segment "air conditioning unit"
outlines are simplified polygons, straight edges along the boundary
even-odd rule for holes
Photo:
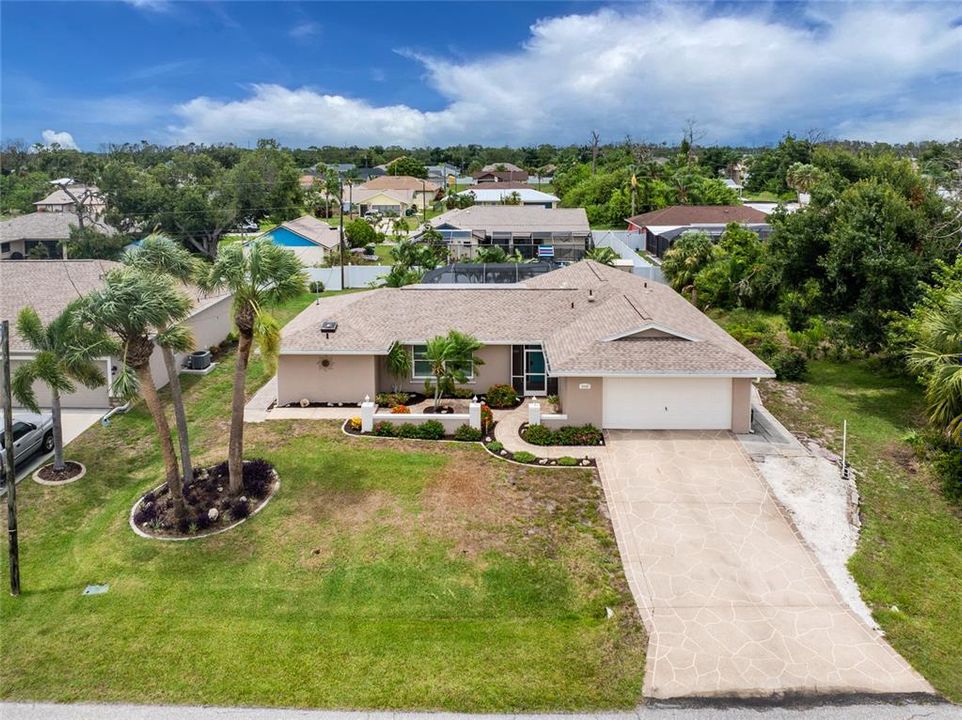
[[[187,358],[187,368],[191,370],[204,370],[211,366],[211,354],[208,350],[194,351]]]

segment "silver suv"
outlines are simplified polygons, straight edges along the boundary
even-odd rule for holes
[[[16,465],[39,450],[44,454],[52,452],[54,446],[53,431],[53,422],[51,416],[32,413],[17,413],[13,417],[14,460]],[[0,451],[5,450],[5,428],[2,416],[0,416]],[[5,464],[0,461],[0,478],[5,477]]]

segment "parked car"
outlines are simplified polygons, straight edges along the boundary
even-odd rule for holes
[[[54,445],[52,416],[47,414],[23,413],[13,415],[14,463],[18,464],[32,455],[39,450],[45,454],[53,451]],[[0,450],[5,450],[5,424],[0,416]],[[5,465],[0,464],[0,479],[5,475]]]

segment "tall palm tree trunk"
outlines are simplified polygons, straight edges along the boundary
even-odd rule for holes
[[[243,491],[243,422],[245,399],[245,385],[248,363],[252,342],[252,336],[240,330],[233,385],[231,419],[229,439],[228,465],[229,473],[229,486],[231,493],[237,495]]]
[[[161,347],[162,353],[168,376],[178,436],[180,454],[183,471],[183,479],[185,486],[193,482],[193,470],[189,444],[189,439],[187,422],[178,370],[172,349]]]
[[[177,458],[171,436],[170,427],[165,414],[148,364],[136,366],[136,370],[140,383],[140,389],[148,409],[154,421],[159,436],[166,474],[166,479],[172,500],[175,519],[179,522],[186,517],[186,509],[183,496],[183,488],[179,471]]]
[[[51,408],[53,423],[54,455],[54,463],[53,467],[54,471],[62,471],[65,467],[63,452],[63,442],[62,423],[61,402],[60,393],[56,388],[52,388],[52,397]]]

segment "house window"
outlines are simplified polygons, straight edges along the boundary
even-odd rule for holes
[[[430,361],[426,357],[426,345],[414,345],[412,348],[412,379],[417,380],[424,380],[433,377]],[[474,378],[474,373],[473,362],[469,362],[464,370],[469,380]]]

